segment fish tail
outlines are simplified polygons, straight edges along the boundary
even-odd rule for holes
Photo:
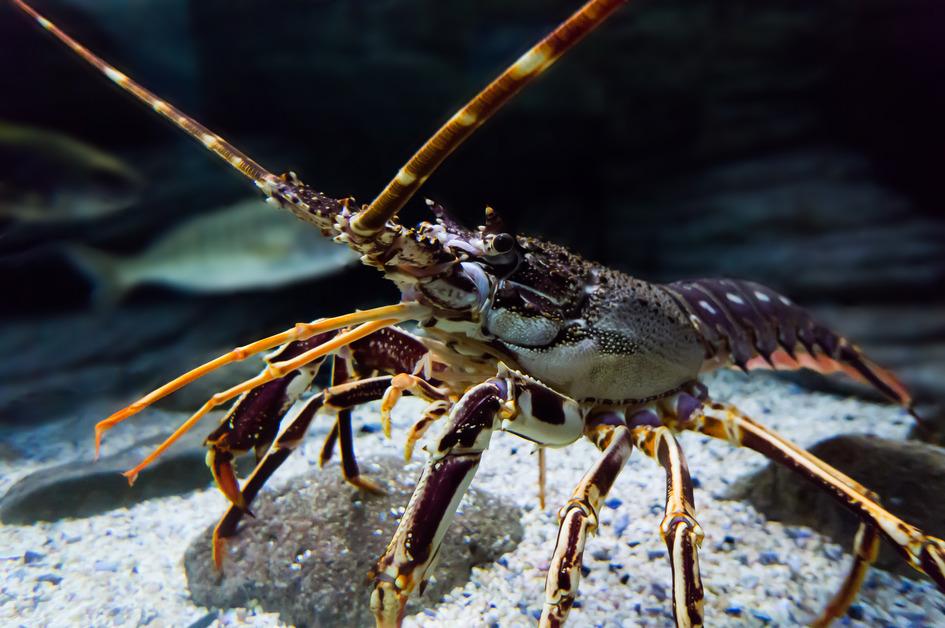
[[[115,305],[121,301],[129,286],[127,281],[121,270],[122,264],[113,256],[97,249],[82,245],[71,245],[66,252],[69,259],[75,266],[92,284],[91,301],[96,308],[105,308]]]

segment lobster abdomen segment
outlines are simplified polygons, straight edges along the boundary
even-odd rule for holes
[[[807,368],[823,373],[842,372],[857,380],[871,385],[889,399],[911,409],[912,401],[910,394],[894,375],[871,360],[851,342],[818,322],[809,312],[786,297],[765,286],[753,282],[727,279],[697,279],[674,282],[664,286],[688,313],[691,321],[701,335],[706,347],[706,359],[717,362],[729,360],[743,370],[763,369],[792,370]]]

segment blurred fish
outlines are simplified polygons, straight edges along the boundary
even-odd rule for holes
[[[31,222],[71,222],[95,219],[123,210],[138,200],[144,180],[136,171],[113,156],[68,136],[51,131],[0,121],[0,163],[5,164],[0,170],[0,219],[7,218]]]
[[[148,284],[160,284],[186,291],[205,293],[229,292],[257,288],[274,288],[300,281],[332,275],[358,259],[356,254],[324,237],[316,230],[287,214],[276,211],[262,201],[254,199],[182,222],[140,253],[127,257],[114,256],[83,246],[68,247],[69,256],[97,283],[96,300],[114,302],[133,287]]]

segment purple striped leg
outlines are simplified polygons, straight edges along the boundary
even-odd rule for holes
[[[368,477],[361,475],[354,449],[351,408],[347,407],[339,410],[335,424],[323,447],[320,459],[320,466],[330,459],[330,447],[328,456],[324,455],[329,442],[333,443],[333,434],[338,440],[342,475],[348,483],[360,489],[379,494],[385,491],[374,481]],[[339,355],[333,356],[331,386],[336,387],[351,380],[347,361]]]
[[[573,442],[582,435],[583,422],[579,404],[524,375],[501,367],[498,376],[470,388],[454,406],[426,465],[394,536],[374,570],[375,586],[370,603],[378,626],[400,626],[408,597],[419,587],[421,591],[435,561],[443,538],[463,495],[478,467],[482,454],[496,429],[511,432],[540,444],[559,446]]]
[[[405,462],[409,462],[412,458],[416,443],[426,432],[433,423],[437,421],[449,412],[452,407],[452,402],[448,400],[433,401],[424,411],[421,417],[409,430],[405,441],[404,456]]]
[[[853,560],[851,568],[834,597],[829,601],[819,617],[811,623],[811,628],[827,628],[834,620],[844,616],[860,589],[870,567],[876,560],[879,550],[880,535],[876,526],[869,524],[861,523],[855,536],[853,547]]]
[[[406,449],[408,461],[416,440],[420,438],[428,425],[448,411],[451,406],[446,391],[433,386],[432,372],[443,365],[433,363],[429,351],[416,337],[395,327],[388,327],[351,344],[339,355],[334,356],[333,384],[339,384],[352,378],[366,377],[379,372],[394,375],[391,386],[385,393],[382,408],[382,421],[389,432],[389,412],[404,392],[417,395],[431,402],[421,418],[408,433]],[[321,467],[331,459],[336,444],[339,444],[342,471],[346,480],[358,487],[373,491],[378,490],[374,484],[359,474],[353,443],[350,410],[342,410],[325,440],[319,458]]]
[[[381,407],[381,418],[382,426],[385,436],[391,438],[391,421],[390,414],[404,392],[408,392],[432,402],[449,402],[449,390],[436,387],[418,375],[406,373],[400,373],[394,377],[382,400]]]
[[[255,450],[257,464],[261,460],[276,437],[283,415],[311,385],[324,359],[320,358],[294,371],[245,393],[235,402],[214,431],[209,434],[204,443],[208,448],[206,459],[218,488],[236,507],[245,508],[239,489],[239,484],[233,465],[234,458],[250,450]],[[337,330],[316,335],[306,340],[289,342],[265,357],[267,369],[271,364],[293,358],[336,337]]]
[[[482,453],[489,444],[501,408],[508,398],[508,386],[505,380],[494,378],[470,389],[455,406],[432,454],[426,465],[393,538],[373,571],[375,585],[371,600],[371,606],[378,626],[399,626],[402,620],[407,599],[418,585],[424,582],[438,552],[440,544],[458,505],[478,466]]]
[[[858,484],[821,460],[746,416],[733,406],[708,402],[683,427],[754,450],[806,478],[824,490],[841,504],[860,518],[867,527],[873,526],[894,545],[913,568],[926,574],[945,592],[945,541],[925,534],[919,529],[898,518],[880,505]],[[862,580],[862,576],[857,575],[860,570],[864,572],[872,543],[869,539],[871,532],[867,529],[862,536],[857,552],[862,552],[865,558],[855,560],[854,569],[843,586],[857,584],[852,578]],[[854,591],[844,596],[852,601]]]
[[[604,452],[594,466],[587,472],[573,492],[568,502],[559,512],[560,525],[557,541],[546,579],[545,600],[539,626],[551,628],[563,625],[575,600],[579,585],[583,552],[587,534],[594,531],[598,524],[598,512],[611,486],[629,458],[632,448],[629,429],[617,415],[607,413],[603,421],[587,429],[588,436]]]
[[[665,468],[667,486],[665,515],[660,525],[660,532],[670,556],[673,578],[673,608],[677,627],[684,628],[703,626],[703,590],[699,569],[698,550],[704,536],[701,528],[695,519],[694,499],[692,482],[682,450],[669,428],[644,425],[632,429],[633,444]]]
[[[371,401],[380,399],[390,384],[391,376],[384,376],[353,381],[326,389],[308,399],[302,409],[277,437],[273,445],[257,465],[243,486],[238,500],[243,506],[234,504],[230,506],[215,528],[213,536],[213,558],[218,570],[222,565],[222,548],[224,539],[234,535],[238,524],[261,488],[269,478],[282,464],[297,447],[304,437],[315,415],[321,410],[328,408],[340,411]]]

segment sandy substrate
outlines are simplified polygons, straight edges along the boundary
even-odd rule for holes
[[[224,511],[224,498],[212,489],[178,497],[157,499],[90,518],[26,526],[0,526],[0,624],[14,626],[185,626],[282,625],[276,616],[253,608],[216,613],[191,603],[182,566],[183,552],[192,539]],[[759,455],[693,434],[680,437],[697,485],[695,493],[698,518],[707,535],[700,556],[706,595],[706,625],[715,626],[805,625],[833,593],[849,565],[849,542],[842,548],[812,530],[770,522],[745,503],[721,499],[730,483],[766,465]],[[537,464],[532,445],[509,435],[497,434],[483,460],[475,485],[524,508],[525,538],[519,547],[495,564],[475,569],[471,582],[404,623],[411,626],[533,625],[542,604],[544,574],[556,535],[556,510],[597,455],[593,447],[582,442],[563,450],[549,450],[548,508],[539,510],[536,497]],[[611,492],[598,535],[588,542],[578,607],[572,612],[569,626],[672,626],[670,570],[657,527],[662,516],[665,485],[662,469],[636,451]],[[768,377],[725,373],[707,378],[715,399],[735,402],[746,412],[806,447],[838,433],[870,433],[889,438],[904,438],[911,419],[897,408],[811,393]],[[859,619],[843,618],[848,625],[921,626],[945,625],[945,598],[928,579],[918,582],[873,570],[853,612]],[[37,460],[0,463],[0,491],[33,470],[88,455],[87,451],[66,445],[37,451]],[[407,400],[397,409],[394,442],[386,442],[380,433],[358,434],[357,447],[360,457],[399,450],[417,406]],[[311,472],[328,422],[324,420],[272,481],[276,487],[295,474]],[[355,418],[376,424],[376,415],[368,411]],[[335,465],[324,472],[338,473]]]

